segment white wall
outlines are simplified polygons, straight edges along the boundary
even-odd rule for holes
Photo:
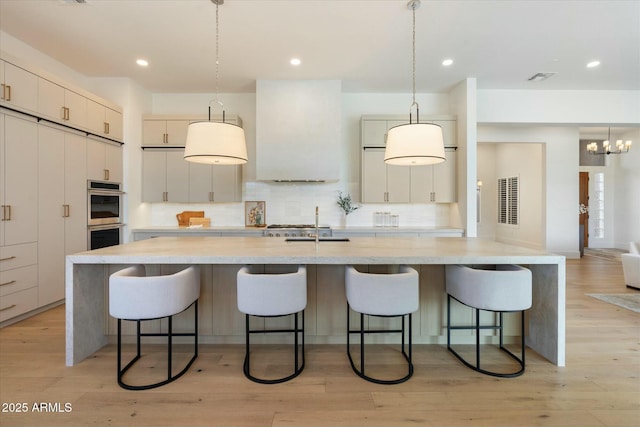
[[[486,143],[478,143],[477,152],[477,179],[483,182],[478,191],[476,187],[476,192],[480,194],[480,221],[477,226],[477,237],[495,240],[496,236],[497,214],[497,187],[496,183],[497,179],[496,170],[496,148],[498,144]]]
[[[546,242],[545,247],[548,251],[574,258],[579,257],[578,224],[577,212],[578,206],[578,162],[578,152],[579,129],[575,127],[571,127],[499,126],[479,125],[478,130],[478,142],[513,143],[531,143],[544,144],[542,157],[545,167],[542,171],[541,178],[541,186],[544,197],[542,202],[545,213],[542,219],[542,229],[545,230],[542,239]]]
[[[614,244],[615,247],[627,250],[629,249],[628,243],[632,241],[636,242],[640,241],[640,130],[639,128],[622,135],[622,139],[627,140],[633,140],[635,145],[628,154],[616,156],[616,163],[614,212],[613,221],[615,225]]]

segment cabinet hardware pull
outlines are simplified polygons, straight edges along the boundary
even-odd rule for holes
[[[104,169],[104,177],[105,181],[108,181],[109,179],[109,171],[108,169]]]
[[[168,137],[168,135],[166,132],[164,135],[163,133],[164,143],[167,144],[169,143]]]
[[[109,124],[108,122],[104,122],[104,132],[105,134],[109,134]]]
[[[4,286],[9,285],[17,282],[15,281],[17,280],[11,280],[11,281],[3,283],[0,284],[0,286]]]
[[[8,215],[5,215],[5,221],[11,221],[12,214],[11,209],[11,205],[5,205],[6,210],[8,211]]]
[[[66,115],[65,119],[68,120],[70,120],[70,110],[67,106],[66,109]]]
[[[70,216],[70,205],[66,204],[63,204],[63,217],[66,218]]]
[[[16,258],[16,256],[9,256],[11,257],[0,258],[0,261],[6,261],[11,260]]]
[[[66,119],[66,109],[63,105],[61,108],[61,119],[64,120]]]
[[[11,86],[9,85],[5,85],[5,87],[7,90],[8,95],[5,96],[5,100],[7,101],[11,101]]]
[[[0,99],[4,100],[5,98],[5,87],[6,87],[4,83],[1,84],[2,88],[2,94],[0,98]]]
[[[3,308],[0,309],[0,312],[8,310],[13,308],[16,307],[16,304],[13,304],[7,307]]]
[[[1,205],[3,212],[3,216],[1,220],[1,221],[5,221],[6,219],[6,205]]]

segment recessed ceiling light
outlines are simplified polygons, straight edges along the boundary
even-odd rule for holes
[[[293,58],[290,60],[290,64],[294,66],[297,66],[301,64],[301,60],[298,58]]]
[[[453,64],[453,60],[449,58],[444,60],[443,59],[442,64],[444,66],[449,66]]]
[[[136,64],[142,67],[147,67],[149,64],[147,60],[143,59],[137,59],[136,62]]]
[[[597,61],[592,61],[587,64],[588,69],[589,68],[593,68],[596,67],[600,65],[600,61],[599,61],[595,60]]]

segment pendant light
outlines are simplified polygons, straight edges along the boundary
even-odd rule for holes
[[[420,5],[420,0],[412,0],[407,3],[408,8],[412,10],[413,16],[413,69],[412,73],[413,89],[413,101],[410,107],[409,124],[398,125],[388,130],[384,160],[386,164],[411,166],[416,165],[428,165],[440,163],[445,160],[444,144],[442,130],[439,125],[426,123],[419,123],[419,106],[415,99],[416,89],[416,50],[415,11]],[[415,124],[413,121],[412,110],[415,105],[416,111]]]
[[[225,114],[224,105],[218,99],[219,51],[219,5],[223,4],[225,0],[211,0],[216,6],[216,96],[215,101],[222,107],[222,122],[211,121],[211,101],[209,107],[208,121],[202,121],[189,124],[184,155],[184,159],[191,162],[219,165],[228,165],[245,164],[248,160],[244,130],[235,124],[225,122]]]

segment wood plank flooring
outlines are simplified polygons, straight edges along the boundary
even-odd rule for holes
[[[624,287],[621,263],[586,256],[582,259],[567,261],[567,367],[556,367],[529,350],[527,354],[527,370],[523,376],[515,379],[496,379],[476,373],[462,366],[442,345],[414,346],[415,375],[407,383],[394,386],[375,385],[357,378],[350,369],[343,346],[308,346],[307,367],[301,376],[285,384],[263,385],[252,383],[242,375],[243,346],[201,345],[199,357],[188,373],[177,381],[159,389],[141,392],[126,391],[118,387],[115,378],[115,347],[107,346],[79,365],[69,368],[64,366],[65,332],[64,307],[59,307],[0,330],[0,426],[21,426],[350,426],[640,426],[640,314],[588,297],[585,293],[615,293],[638,292]],[[385,376],[400,372],[401,362],[388,347],[379,347],[381,366],[374,362],[369,369],[382,369]],[[270,358],[267,352],[285,350],[271,347],[255,352],[255,366],[258,374],[277,375],[283,367],[259,362],[260,357]],[[152,355],[144,363],[146,377],[164,373],[156,356]],[[15,412],[15,405],[26,403],[26,412]],[[45,403],[45,410],[36,411],[40,403]]]

